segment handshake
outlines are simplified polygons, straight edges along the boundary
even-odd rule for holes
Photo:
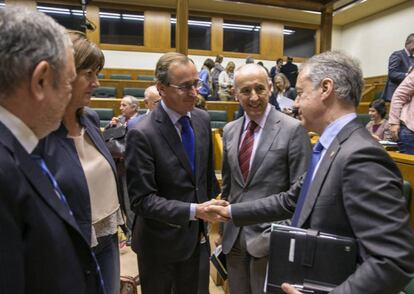
[[[228,205],[230,204],[224,200],[218,200],[214,199],[203,203],[196,204],[196,212],[195,216],[200,219],[210,222],[227,222],[231,218]]]

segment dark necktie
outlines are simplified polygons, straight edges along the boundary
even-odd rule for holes
[[[190,118],[187,116],[182,116],[178,121],[181,125],[181,135],[182,143],[183,145],[189,160],[193,172],[194,174],[195,168],[195,139],[194,132],[191,126],[190,122]]]
[[[301,211],[303,207],[307,194],[312,182],[313,175],[316,167],[321,157],[322,150],[324,149],[323,145],[318,141],[315,145],[313,149],[311,162],[306,174],[303,185],[301,189],[299,198],[297,202],[295,211],[292,220],[292,226],[297,226],[298,224],[299,219]]]
[[[53,187],[57,196],[64,205],[68,210],[71,215],[73,216],[73,214],[67,202],[66,198],[63,193],[59,187],[57,182],[55,178],[48,168],[45,161],[44,160],[41,156],[35,154],[31,154],[31,158],[39,165],[44,175],[47,176]],[[91,251],[91,253],[96,265],[96,269],[98,274],[100,286],[101,294],[105,294],[105,291],[103,279],[101,271],[95,255],[93,251]]]
[[[251,157],[254,143],[254,132],[257,126],[257,123],[251,120],[249,124],[244,138],[239,151],[239,163],[241,171],[243,177],[245,182],[246,182],[249,173]]]

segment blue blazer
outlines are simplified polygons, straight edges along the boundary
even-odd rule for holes
[[[9,130],[0,121],[0,258],[1,262],[0,275],[0,293],[12,293],[16,294],[33,293],[87,294],[100,292],[96,267],[89,245],[85,240],[74,219],[56,195],[51,183],[38,166]]]
[[[389,59],[388,72],[388,79],[383,92],[382,98],[387,101],[391,101],[392,96],[396,89],[399,85],[405,78],[411,63],[405,49],[401,49],[392,53]]]
[[[48,167],[54,175],[70,206],[74,214],[76,221],[86,240],[90,245],[91,235],[91,213],[90,198],[86,178],[74,144],[73,140],[67,137],[68,131],[62,123],[59,129],[52,133],[41,141],[41,153],[46,162]],[[86,132],[89,136],[97,149],[109,163],[113,171],[114,177],[117,180],[115,164],[109,152],[101,135],[99,127],[99,118],[96,112],[89,108],[85,108],[84,113],[80,118],[80,124],[84,127]],[[117,181],[118,191],[119,191],[119,186]]]

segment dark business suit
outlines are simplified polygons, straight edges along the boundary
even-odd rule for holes
[[[59,129],[50,134],[41,141],[38,148],[46,162],[49,168],[58,182],[61,189],[66,196],[80,229],[89,243],[91,240],[91,210],[89,193],[86,179],[73,139],[67,137],[68,132],[66,128],[62,123]],[[116,169],[115,164],[101,136],[100,130],[98,127],[99,123],[99,119],[96,112],[88,108],[84,108],[84,114],[79,117],[80,124],[85,128],[85,132],[88,134],[97,150],[103,155],[110,165],[116,179]]]
[[[391,101],[392,96],[396,89],[399,85],[405,78],[409,68],[413,63],[408,56],[406,51],[407,50],[404,49],[393,52],[389,58],[388,69],[388,77],[387,82],[384,89],[382,98],[387,101]]]
[[[74,219],[66,208],[58,198],[48,178],[44,176],[40,168],[8,129],[0,122],[0,235],[2,239],[0,243],[0,257],[2,269],[0,275],[0,293],[65,293],[69,294],[78,293],[99,293],[99,286],[96,270],[96,266],[87,241],[81,233]]]
[[[376,142],[362,125],[353,120],[344,127],[335,138],[323,157],[307,195],[297,226],[356,238],[359,244],[359,251],[363,261],[354,274],[330,293],[339,293],[390,294],[397,293],[413,278],[414,268],[414,238],[409,223],[409,216],[402,193],[402,182],[400,173],[396,165],[383,148]],[[292,215],[302,184],[303,178],[293,185],[288,192],[261,199],[255,202],[232,205],[233,221],[237,226],[286,218]]]
[[[281,73],[282,73],[286,76],[290,83],[291,87],[295,87],[297,79],[298,73],[298,66],[294,64],[290,61],[287,61],[281,68]]]
[[[213,195],[212,191],[214,175],[212,156],[212,147],[210,123],[207,112],[195,108],[191,113],[191,121],[195,136],[196,147],[195,171],[194,175],[180,138],[175,127],[160,103],[151,113],[145,116],[135,128],[129,130],[127,138],[126,159],[128,189],[132,208],[136,215],[133,229],[132,248],[138,255],[140,276],[142,281],[143,293],[164,293],[172,279],[179,282],[184,276],[191,276],[191,282],[183,288],[175,289],[175,293],[196,293],[197,283],[198,261],[194,268],[190,268],[182,272],[176,272],[174,277],[168,280],[157,279],[152,271],[182,262],[196,256],[199,249],[200,235],[207,232],[206,224],[201,221],[190,221],[190,203],[201,203],[209,200]]]
[[[258,144],[252,163],[251,170],[245,183],[240,169],[238,156],[241,137],[245,119],[243,117],[226,125],[223,134],[223,185],[222,198],[227,200],[231,203],[239,203],[258,199],[276,193],[286,191],[306,170],[309,155],[311,150],[309,137],[299,121],[280,112],[271,107],[263,129]],[[257,283],[257,287],[252,286],[254,292],[249,291],[249,279],[245,277],[249,265],[236,260],[232,262],[238,256],[228,256],[228,265],[235,265],[229,269],[230,289],[232,293],[261,293],[263,288],[269,247],[269,234],[261,234],[270,227],[270,223],[265,223],[242,227],[236,227],[232,222],[224,223],[223,239],[223,253],[230,254],[234,246],[238,248],[240,243],[246,243],[240,246],[246,247],[246,251],[254,258],[255,267],[252,274],[254,276],[250,284]],[[234,252],[239,250],[234,248]]]

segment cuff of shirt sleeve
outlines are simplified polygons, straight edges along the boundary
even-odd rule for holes
[[[232,218],[232,216],[231,205],[228,206],[229,216],[231,220]]]
[[[198,204],[192,203],[190,205],[190,221],[195,221],[197,220],[196,215],[196,205]]]

